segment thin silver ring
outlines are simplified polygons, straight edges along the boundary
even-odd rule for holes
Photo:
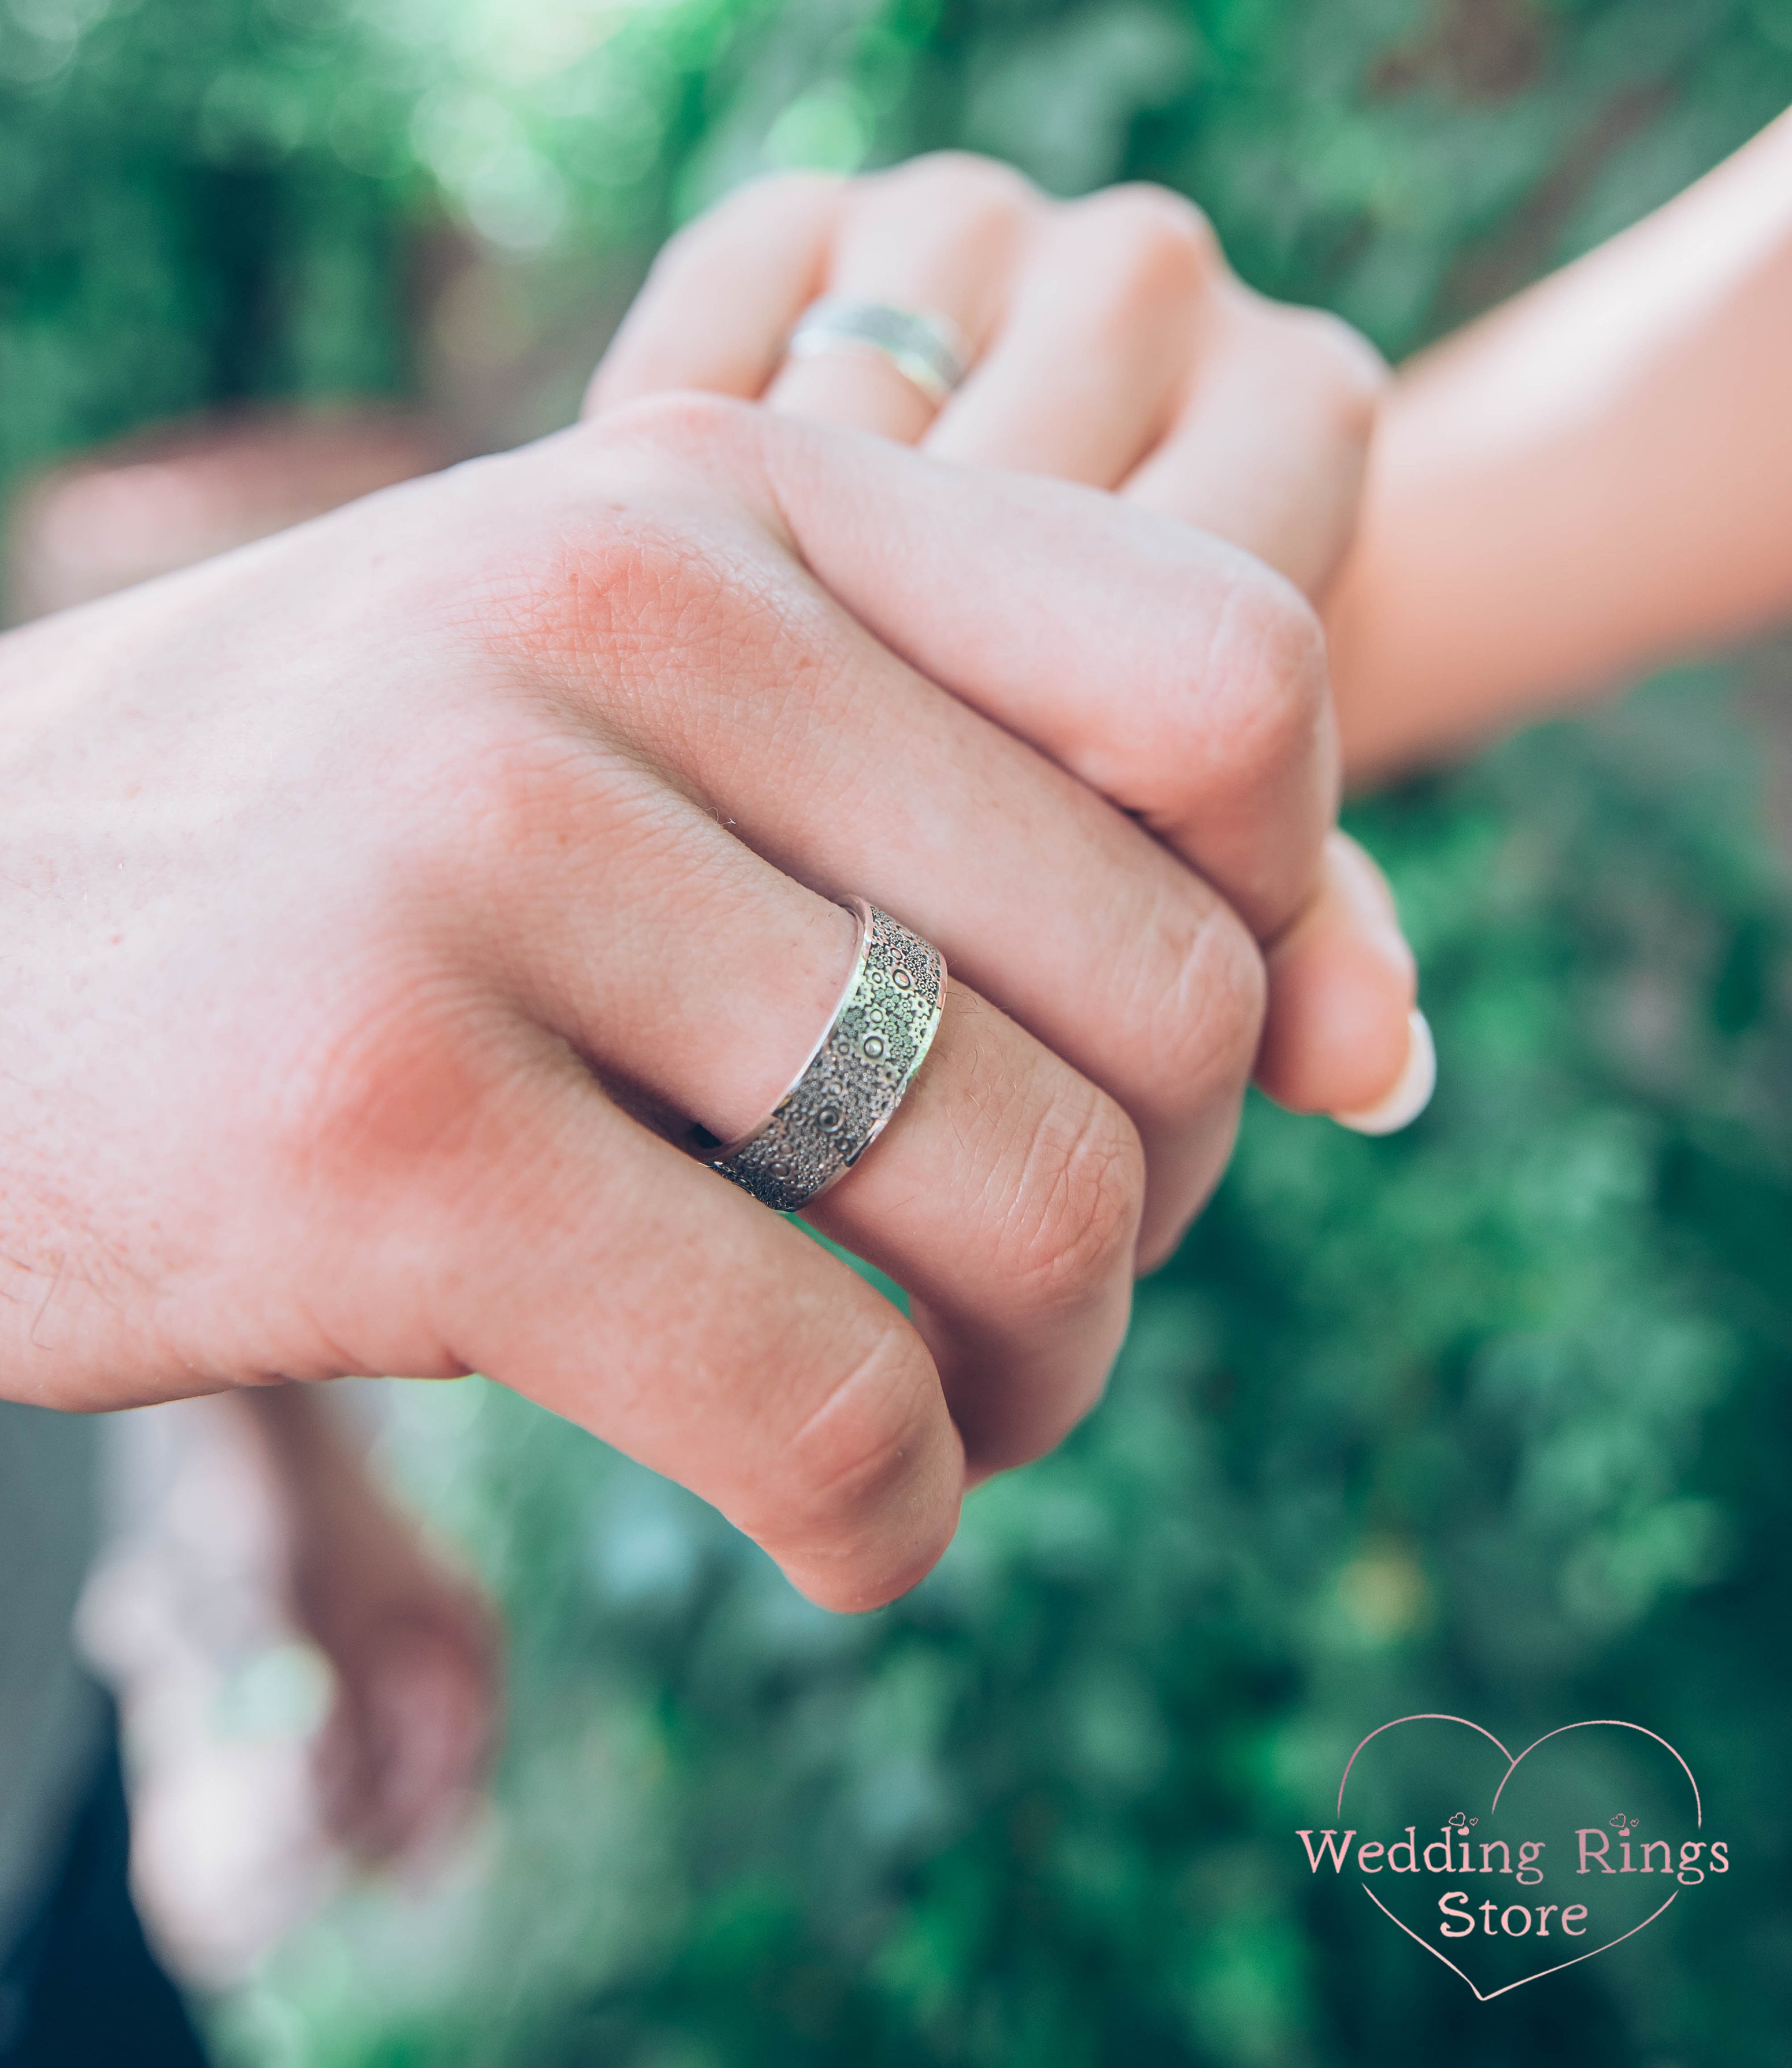
[[[846,1174],[870,1146],[893,1116],[927,1053],[940,1022],[948,978],[940,951],[883,911],[854,898],[841,901],[860,921],[857,951],[839,1005],[788,1092],[760,1125],[727,1146],[704,1139],[698,1150],[711,1168],[780,1212],[798,1211]]]
[[[888,361],[937,409],[960,385],[971,368],[969,346],[955,324],[944,314],[832,295],[817,301],[804,312],[791,334],[786,350],[790,359],[803,359],[841,350],[874,354]]]

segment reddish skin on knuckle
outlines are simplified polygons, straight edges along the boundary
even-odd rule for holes
[[[496,1026],[482,1034],[472,1003],[457,979],[420,976],[410,987],[392,985],[352,1013],[291,1067],[275,1153],[297,1185],[368,1208],[398,1195],[446,1195],[506,1154],[514,1138],[510,1123],[515,1073],[506,1067]]]
[[[491,573],[474,605],[487,645],[502,661],[518,662],[547,678],[572,715],[585,725],[645,697],[663,717],[670,681],[701,682],[707,662],[739,666],[743,649],[778,639],[783,629],[775,613],[722,566],[652,512],[604,512],[588,522],[571,518],[539,544],[529,560]]]
[[[489,907],[520,861],[540,855],[561,858],[602,819],[597,813],[606,788],[620,789],[626,775],[617,770],[611,782],[588,743],[556,722],[556,713],[544,709],[538,727],[492,743],[482,751],[463,786],[465,798],[446,839],[430,844],[441,849],[432,873],[454,886],[457,903],[474,914]]]

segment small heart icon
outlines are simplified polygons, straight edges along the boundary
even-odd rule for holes
[[[1704,1806],[1691,1767],[1660,1734],[1617,1719],[1594,1719],[1558,1727],[1515,1753],[1483,1726],[1462,1717],[1429,1713],[1395,1719],[1368,1734],[1350,1757],[1340,1780],[1334,1829],[1299,1834],[1313,1872],[1349,1873],[1388,1920],[1452,1970],[1483,2002],[1608,1951],[1643,1931],[1689,1889],[1728,1871],[1728,1846],[1703,1838]]]

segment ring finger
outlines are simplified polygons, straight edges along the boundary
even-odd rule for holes
[[[933,422],[939,405],[882,352],[847,346],[788,360],[787,344],[804,311],[825,295],[897,307],[950,324],[974,360],[1003,320],[1014,267],[1041,203],[1020,176],[986,161],[947,153],[854,182],[821,181],[806,175],[760,181],[744,188],[672,239],[593,377],[586,413],[681,386],[767,399],[788,413],[853,425],[914,444]]]
[[[1131,1123],[1112,1100],[962,983],[951,983],[934,1045],[884,1133],[808,1211],[808,1218],[908,1289],[973,1468],[987,1470],[1023,1461],[1051,1447],[1095,1401],[1125,1329],[1143,1180],[1143,1154]],[[485,953],[509,967],[517,939],[531,942],[529,962],[509,967],[508,984],[533,1015],[572,1043],[624,1100],[674,1132],[694,1122],[717,1138],[746,1132],[776,1104],[829,1023],[853,951],[847,915],[730,837],[711,816],[644,771],[601,768],[594,760],[575,785],[536,800],[523,834],[524,909],[498,914]]]
[[[923,159],[857,184],[835,222],[824,267],[824,293],[833,299],[910,311],[951,329],[974,368],[1004,322],[1013,279],[1037,224],[1040,199],[1028,183],[1004,167],[955,154]],[[787,413],[873,430],[913,445],[954,405],[925,393],[886,352],[842,344],[786,358],[767,391],[767,401]],[[788,314],[786,337],[803,312],[800,303]]]
[[[1167,429],[1199,345],[1209,287],[1225,271],[1200,213],[1167,192],[1127,188],[1066,206],[1049,202],[1010,169],[963,153],[938,153],[849,184],[798,177],[747,187],[673,241],[593,379],[589,410],[680,385],[764,398],[786,413],[868,429],[954,458],[1049,474],[1106,488],[1118,486]],[[824,296],[906,311],[948,324],[967,348],[970,372],[943,407],[883,352],[851,342],[788,358],[785,348],[804,310]]]

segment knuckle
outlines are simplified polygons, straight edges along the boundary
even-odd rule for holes
[[[1266,979],[1261,954],[1245,927],[1228,906],[1193,896],[1179,884],[1166,885],[1151,924],[1138,930],[1137,946],[1114,988],[1122,1008],[1112,1016],[1124,1040],[1123,1064],[1138,1109],[1169,1126],[1185,1126],[1240,1090],[1248,1078],[1258,1048],[1265,1009]]]
[[[1174,984],[1156,1016],[1173,1046],[1159,1060],[1162,1080],[1191,1116],[1240,1089],[1249,1077],[1260,1044],[1266,1006],[1267,980],[1262,956],[1243,923],[1225,906],[1213,906],[1207,912],[1176,963]]]
[[[1300,309],[1285,312],[1305,359],[1308,378],[1326,401],[1338,433],[1358,442],[1367,441],[1392,379],[1387,361],[1366,337],[1346,322],[1326,310]]]
[[[739,228],[738,222],[729,222],[730,217],[749,214],[759,196],[751,185],[715,210],[706,211],[674,230],[661,246],[648,267],[644,288],[649,291],[707,262],[711,254],[725,234]]]
[[[849,1594],[887,1597],[920,1576],[943,1549],[937,1517],[929,1518],[922,1483],[939,1459],[941,1415],[936,1374],[920,1341],[905,1329],[889,1325],[846,1370],[780,1450],[781,1469],[766,1513],[751,1532],[779,1557],[813,1572],[819,1562],[834,1566],[839,1586]]]
[[[1108,259],[1137,291],[1155,299],[1171,295],[1186,296],[1200,291],[1224,270],[1219,241],[1206,215],[1195,205],[1168,189],[1143,184],[1118,187],[1075,205]]]
[[[655,393],[621,404],[586,425],[577,434],[600,453],[631,454],[644,447],[657,454],[712,463],[718,458],[756,450],[760,417],[751,405],[731,397],[708,392],[679,389]]]
[[[1323,631],[1316,612],[1293,585],[1267,568],[1252,566],[1233,580],[1212,630],[1199,686],[1204,788],[1236,797],[1271,784],[1294,763],[1313,751],[1319,737],[1328,696],[1328,673]]]
[[[564,712],[580,731],[591,722],[593,682],[600,685],[601,708],[621,716],[637,697],[666,694],[667,661],[676,654],[698,664],[710,653],[725,658],[765,614],[764,600],[729,574],[700,541],[653,509],[587,505],[565,509],[541,524],[521,552],[511,552],[485,569],[466,603],[481,643],[503,661],[519,661],[532,670],[544,695],[556,683],[569,694]]]
[[[1118,1276],[1129,1277],[1145,1190],[1145,1161],[1138,1133],[1121,1107],[1094,1085],[1065,1072],[1066,1082],[1033,1114],[1004,1247],[1009,1276],[1030,1306],[1072,1305],[1095,1296]]]
[[[837,173],[801,169],[764,173],[749,178],[699,222],[714,221],[723,216],[751,212],[760,218],[774,212],[790,213],[829,205],[849,183]]]
[[[924,154],[865,182],[865,186],[910,206],[942,213],[937,219],[950,220],[957,233],[974,242],[982,232],[1009,228],[1038,205],[1037,192],[1023,174],[1005,164],[967,152],[947,150]]]
[[[662,246],[650,270],[650,280],[663,280],[708,263],[711,253],[789,217],[801,217],[827,208],[845,184],[837,175],[800,169],[766,173],[747,179],[719,202],[675,231]]]
[[[546,712],[539,727],[523,727],[487,741],[465,780],[462,810],[455,815],[453,830],[433,843],[442,878],[476,895],[483,885],[487,899],[523,858],[548,855],[564,861],[569,849],[608,836],[616,814],[616,792],[629,771],[625,763],[613,770]]]
[[[378,979],[340,1008],[309,1043],[287,1078],[279,1145],[282,1165],[299,1188],[365,1202],[442,1193],[444,1173],[483,1166],[506,1134],[499,1115],[508,1080],[493,1026],[480,1038],[483,1024],[457,975],[413,956],[385,956]]]

